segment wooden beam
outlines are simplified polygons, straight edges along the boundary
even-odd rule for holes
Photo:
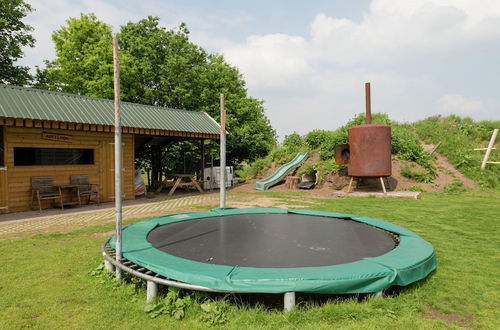
[[[83,128],[81,128],[85,131],[89,131],[90,129],[90,125],[88,124],[83,124]]]
[[[61,122],[60,124],[60,128],[63,129],[68,129],[68,123],[66,122]]]
[[[495,141],[499,129],[494,129],[488,146],[484,157],[481,166],[481,170],[484,170],[485,168],[489,157]]]
[[[97,131],[99,132],[103,132],[104,128],[103,129],[103,125],[97,125]]]
[[[51,121],[45,120],[43,122],[43,128],[51,128]]]
[[[15,126],[20,127],[24,127],[24,120],[22,119],[15,119]]]
[[[93,131],[97,131],[97,125],[93,124],[90,125],[90,130]]]
[[[14,124],[14,119],[10,118],[6,118],[5,123],[5,125],[9,126],[13,126]]]
[[[68,129],[71,130],[75,130],[76,124],[74,123],[68,123]]]
[[[33,127],[33,120],[31,119],[26,119],[25,122],[25,127]]]

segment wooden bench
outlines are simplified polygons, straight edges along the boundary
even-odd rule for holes
[[[53,181],[52,177],[31,177],[32,193],[32,209],[34,209],[34,200],[36,196],[38,203],[39,212],[42,212],[41,200],[59,200],[62,209],[64,209],[63,200],[61,191],[60,187],[53,185]]]
[[[81,197],[88,196],[88,203],[90,203],[92,196],[95,195],[96,199],[95,201],[99,206],[100,202],[99,189],[99,185],[95,184],[89,183],[89,179],[87,175],[72,175],[70,178],[70,184],[76,186],[76,190],[79,204],[81,207]]]

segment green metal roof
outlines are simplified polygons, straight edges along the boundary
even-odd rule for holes
[[[48,120],[88,124],[114,125],[114,104],[113,100],[89,97],[8,85],[0,84],[0,117],[6,117],[27,119]],[[173,131],[212,134],[220,134],[220,126],[206,113],[122,102],[121,104],[122,126],[126,127],[168,130]]]

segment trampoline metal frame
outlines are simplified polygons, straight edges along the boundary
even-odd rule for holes
[[[116,252],[110,245],[110,238],[102,245],[102,254],[104,259],[106,271],[107,270],[112,273],[119,269],[139,278],[144,279],[147,283],[146,302],[150,303],[155,301],[158,295],[158,285],[162,285],[197,291],[220,293],[235,293],[232,291],[219,290],[169,279],[157,273],[139,265],[122,257],[119,263],[116,259]],[[286,292],[283,294],[284,310],[289,312],[295,309],[296,301],[296,296],[295,292]],[[374,293],[374,298],[383,298],[384,295],[383,290]],[[250,293],[240,291],[237,293]]]
[[[146,302],[149,303],[156,300],[158,293],[158,285],[162,285],[197,291],[223,293],[234,293],[229,291],[218,290],[206,287],[168,279],[159,274],[132,262],[125,258],[121,258],[119,263],[116,259],[116,254],[109,244],[110,238],[102,245],[102,252],[105,263],[105,267],[108,271],[113,272],[117,269],[119,269],[139,278],[146,280],[147,284]],[[286,292],[284,295],[284,311],[292,311],[295,307],[295,292]],[[376,293],[377,298],[382,296],[382,291]],[[241,294],[246,292],[237,292]]]

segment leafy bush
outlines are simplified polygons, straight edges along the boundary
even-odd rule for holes
[[[285,137],[283,143],[284,147],[290,150],[297,150],[302,147],[305,146],[305,142],[301,135],[295,132],[291,134],[286,136]]]
[[[271,157],[267,156],[267,157],[256,160],[255,162],[250,165],[247,164],[242,166],[242,168],[238,169],[235,171],[236,177],[247,180],[255,178],[258,174],[265,171],[271,166],[272,162],[272,161]]]
[[[244,164],[239,168],[235,171],[236,177],[247,180],[255,178],[258,175],[268,170],[273,165],[273,161],[277,165],[281,165],[290,161],[295,157],[297,151],[286,147],[277,147],[271,151],[268,156],[257,160],[251,164]]]
[[[312,149],[318,149],[323,142],[328,139],[328,136],[333,132],[322,130],[313,130],[305,135],[304,140],[308,147]]]

